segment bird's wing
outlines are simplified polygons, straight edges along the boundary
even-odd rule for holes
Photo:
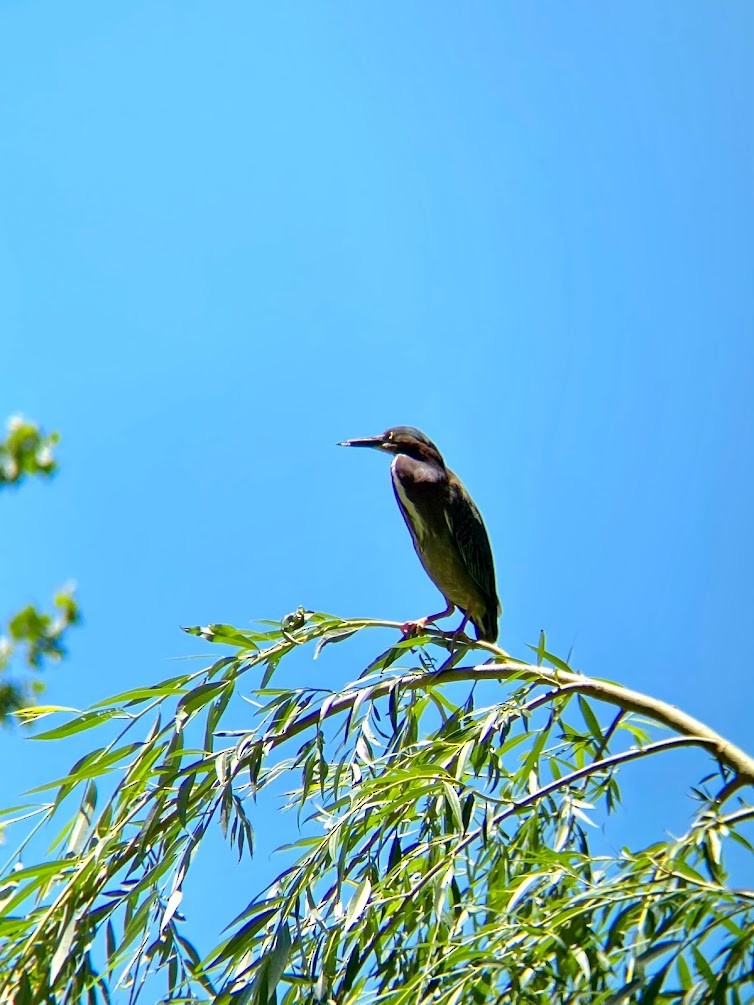
[[[465,494],[460,486],[451,481],[449,486],[448,505],[445,515],[451,534],[456,542],[468,573],[493,604],[499,604],[496,588],[493,557],[489,539],[480,512],[469,496]]]

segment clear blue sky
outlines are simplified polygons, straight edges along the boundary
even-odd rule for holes
[[[545,627],[553,647],[586,671],[668,699],[751,749],[754,682],[749,656],[754,590],[752,435],[754,424],[754,8],[750,2],[518,3],[6,2],[0,13],[0,412],[20,412],[62,433],[59,478],[0,498],[3,531],[0,613],[47,599],[58,584],[76,578],[86,624],[70,637],[71,659],[49,675],[48,701],[79,706],[177,672],[170,658],[203,651],[178,625],[281,616],[297,606],[401,620],[434,610],[439,597],[419,567],[393,500],[385,457],[337,450],[335,442],[405,422],[426,430],[473,492],[491,532],[504,608],[500,644],[520,655]],[[629,830],[703,772],[703,758],[677,756],[631,776]],[[3,758],[17,767],[0,789],[3,804],[15,802],[21,789],[59,773],[61,750],[16,736],[0,736]],[[668,828],[682,830],[691,806],[682,795]]]

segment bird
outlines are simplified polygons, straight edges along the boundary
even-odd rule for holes
[[[463,613],[463,620],[454,634],[459,637],[470,620],[474,626],[478,640],[494,643],[498,636],[498,619],[503,611],[497,594],[494,562],[489,537],[479,510],[459,478],[447,467],[437,446],[422,431],[410,426],[394,426],[380,435],[343,441],[338,446],[374,448],[392,454],[391,475],[395,497],[422,565],[447,602],[445,610],[403,624],[403,632],[408,635],[426,629],[427,625],[450,615],[458,608]]]

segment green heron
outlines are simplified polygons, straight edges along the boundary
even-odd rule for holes
[[[488,536],[480,513],[461,481],[446,465],[436,445],[422,432],[412,427],[397,426],[378,436],[348,440],[338,445],[375,448],[395,455],[391,465],[392,482],[397,502],[411,535],[415,549],[425,570],[447,601],[447,609],[403,625],[405,634],[424,629],[428,623],[451,615],[457,606],[465,615],[456,634],[460,634],[470,619],[475,628],[477,638],[489,642],[496,642],[501,606],[497,596],[493,558]]]

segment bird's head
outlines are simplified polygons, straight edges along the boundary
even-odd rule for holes
[[[444,467],[443,459],[437,447],[426,435],[416,428],[407,426],[395,426],[376,436],[348,440],[337,444],[342,446],[357,447],[369,447],[385,451],[392,454],[404,454],[417,460],[438,464]]]

